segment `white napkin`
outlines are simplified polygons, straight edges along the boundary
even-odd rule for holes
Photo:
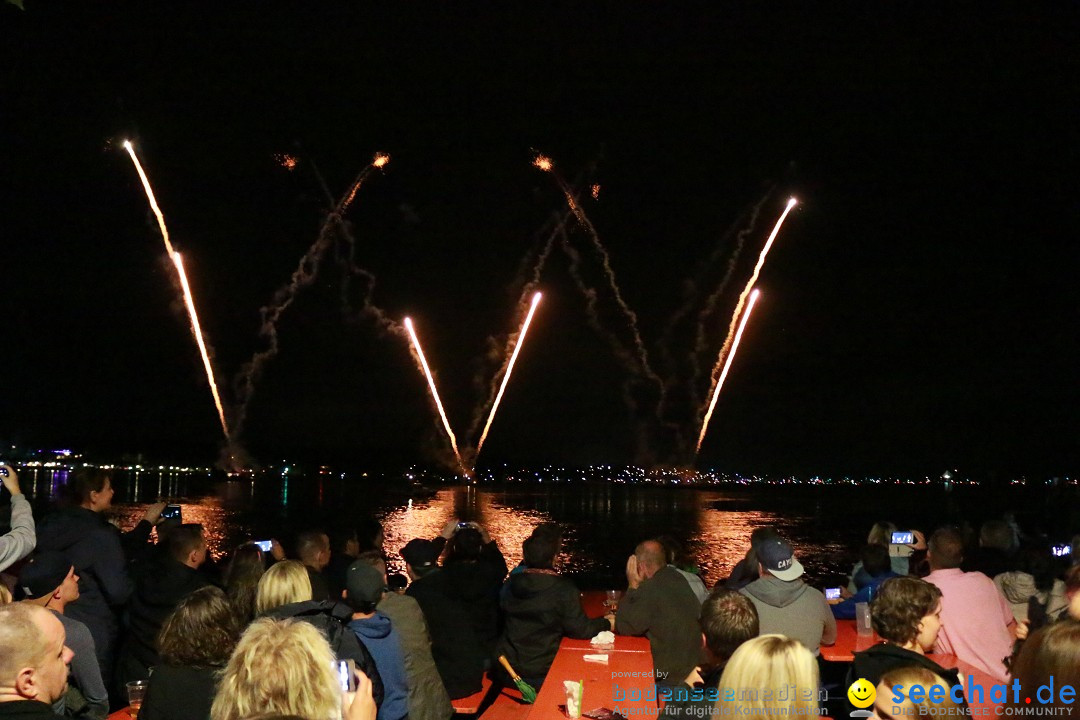
[[[615,640],[614,633],[610,631],[602,631],[590,640],[592,645],[613,645]]]
[[[609,657],[608,654],[587,654],[583,656],[586,662],[593,662],[597,663],[608,664]]]

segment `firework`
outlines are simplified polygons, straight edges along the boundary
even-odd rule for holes
[[[540,292],[536,292],[533,296],[531,306],[523,323],[515,346],[503,377],[501,385],[490,412],[477,446],[475,455],[478,456],[485,441],[507,385],[515,363],[524,342],[531,321],[542,296]]]
[[[141,180],[151,208],[157,219],[166,250],[176,269],[179,277],[186,307],[194,336],[201,355],[215,404],[226,440],[230,440],[229,431],[210,360],[205,344],[192,296],[180,254],[174,250],[170,242],[163,214],[158,205],[147,176],[136,155],[131,142],[124,140],[123,147],[127,150]]]
[[[408,332],[421,367],[425,375],[438,412],[447,434],[459,466],[464,474],[467,474],[457,445],[456,438],[451,428],[436,388],[435,382],[426,360],[410,317],[404,318],[404,324]]]
[[[184,268],[180,252],[173,252],[172,259],[180,280],[186,307],[188,312],[192,330],[202,359],[223,431],[227,439],[229,438],[229,431],[214,375],[210,359],[205,343],[192,295]]]
[[[377,168],[381,168],[385,166],[390,160],[390,155],[385,153],[376,153],[372,165]]]
[[[174,251],[169,239],[168,231],[165,222],[163,214],[158,205],[147,176],[138,158],[130,141],[125,140],[122,145],[127,151],[134,165],[142,183],[151,208],[157,219],[167,254],[171,257]]]
[[[704,417],[695,452],[699,452],[710,420],[717,402],[722,387],[734,358],[743,333],[747,324],[753,308],[760,294],[755,288],[750,294],[748,304],[736,331],[731,349],[716,384],[709,407]]]
[[[536,157],[533,162],[534,166],[546,172],[553,170],[553,163],[550,158],[541,154]]]
[[[723,364],[731,348],[738,321],[746,302],[747,297],[758,278],[767,256],[780,229],[789,213],[796,204],[796,199],[792,197],[788,201],[784,210],[777,221],[760,254],[751,276],[740,295],[731,319],[728,332],[711,374],[714,379]]]

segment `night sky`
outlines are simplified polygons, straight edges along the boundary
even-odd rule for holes
[[[760,278],[763,293],[724,389],[698,465],[742,472],[934,473],[1064,474],[1080,470],[1080,289],[1080,187],[1080,6],[1073,2],[957,3],[464,3],[138,3],[25,1],[25,10],[0,4],[0,263],[4,349],[0,355],[0,437],[33,446],[73,446],[103,456],[142,452],[155,459],[212,463],[222,440],[216,413],[146,198],[120,141],[133,139],[186,264],[227,402],[235,401],[233,379],[253,353],[266,347],[258,315],[313,241],[329,207],[313,167],[338,197],[378,150],[392,154],[391,164],[364,184],[348,214],[358,264],[377,277],[372,299],[390,318],[414,317],[455,430],[462,436],[494,370],[484,353],[516,329],[520,267],[566,204],[552,177],[530,166],[536,150],[546,153],[570,182],[601,185],[598,199],[582,196],[658,371],[680,373],[666,418],[690,439],[697,434],[684,386],[694,324],[668,325],[685,301],[698,312],[736,250],[729,227],[769,193],[708,329],[711,367],[741,286],[788,195],[799,198]],[[256,388],[242,442],[260,462],[293,459],[375,467],[430,461],[446,450],[424,383],[403,342],[342,311],[342,273],[332,254],[280,322],[281,349]],[[626,370],[588,320],[565,256],[557,248],[541,279],[546,294],[483,454],[483,464],[685,462],[653,417],[656,396],[645,383],[632,383],[637,410],[622,401]],[[627,337],[583,230],[570,223],[605,328]],[[291,172],[274,159],[285,152],[300,158]],[[667,336],[672,367],[657,344]]]

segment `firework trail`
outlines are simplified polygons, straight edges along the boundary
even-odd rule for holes
[[[706,322],[713,314],[721,296],[733,276],[736,265],[747,238],[754,230],[762,208],[775,189],[771,187],[751,210],[749,222],[736,236],[735,248],[729,260],[722,278],[713,293],[707,298],[697,319],[695,346],[690,358],[692,369],[690,387],[692,395],[691,400],[695,406],[700,404],[697,399],[697,393],[702,373],[701,356],[707,348]]]
[[[712,372],[713,379],[725,360],[731,347],[736,330],[737,323],[751,289],[756,282],[773,243],[786,218],[797,202],[795,198],[790,198],[784,210],[777,221],[760,254],[751,276],[740,295],[729,325],[729,330]],[[710,388],[711,394],[716,383],[715,378]],[[715,404],[715,394],[713,394],[713,404]]]
[[[441,419],[460,469],[464,475],[468,475],[457,445],[456,438],[452,430],[437,391],[435,382],[424,355],[410,317],[406,317],[403,322],[411,340],[413,349],[420,367],[426,378],[439,415]]]
[[[191,328],[197,344],[209,382],[212,394],[226,440],[229,441],[230,435],[223,407],[215,380],[210,358],[208,353],[181,256],[180,252],[173,252],[172,259],[180,280],[185,303],[191,323]]]
[[[575,197],[571,188],[556,170],[551,159],[543,155],[537,155],[533,164],[538,168],[551,174],[565,197],[568,206],[582,226],[587,232],[594,247],[601,259],[604,273],[617,304],[628,322],[633,338],[634,350],[640,371],[647,379],[654,383],[663,391],[663,383],[659,376],[653,371],[649,363],[646,349],[638,329],[637,316],[629,307],[623,297],[616,281],[614,272],[610,262],[610,257],[602,243],[596,230]]]
[[[699,452],[722,387],[734,358],[740,341],[760,292],[755,288],[750,294],[749,302],[736,331],[731,349],[715,386],[709,406],[703,420],[695,451],[695,455]]]
[[[488,418],[476,447],[473,460],[479,456],[502,398],[518,356],[526,337],[527,332],[542,296],[540,292],[536,292],[533,296],[532,303],[518,334],[516,342],[503,376],[502,382],[491,408]]]
[[[266,365],[279,351],[278,323],[283,313],[291,306],[299,291],[313,282],[318,274],[324,255],[334,242],[334,229],[346,230],[342,215],[356,195],[359,189],[375,168],[382,168],[389,159],[388,155],[377,153],[371,163],[364,167],[339,201],[334,202],[327,186],[318,170],[312,166],[322,188],[331,202],[332,207],[323,221],[316,239],[301,258],[289,281],[277,290],[269,304],[260,308],[261,319],[260,334],[268,339],[268,348],[256,352],[244,366],[236,381],[238,402],[234,425],[234,433],[239,436],[243,429],[250,400],[254,394],[255,386]]]
[[[219,394],[213,370],[209,356],[180,254],[175,251],[170,241],[165,220],[147,176],[138,158],[130,141],[125,140],[122,145],[127,151],[140,178],[151,208],[157,220],[166,251],[173,263],[178,275],[188,316],[202,360],[227,444],[232,442],[222,403]]]

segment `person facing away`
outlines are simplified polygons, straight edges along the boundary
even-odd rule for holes
[[[519,675],[537,690],[543,682],[557,653],[562,637],[588,639],[605,630],[613,630],[613,616],[589,620],[582,608],[579,591],[570,580],[558,574],[553,566],[559,547],[558,539],[547,533],[533,534],[522,543],[524,570],[510,575],[504,587],[500,602],[504,617],[504,628],[496,647],[495,656],[503,655]]]
[[[678,686],[700,662],[701,645],[698,621],[701,605],[683,576],[666,563],[666,554],[661,544],[653,539],[639,544],[627,561],[626,570],[628,589],[621,601],[616,616],[615,629],[619,634],[644,635],[649,639],[654,663],[657,685]]]
[[[331,552],[330,540],[327,534],[318,530],[311,530],[299,534],[296,543],[297,555],[306,568],[312,588],[312,599],[316,601],[326,601],[337,600],[331,594],[330,585],[324,571],[330,562]]]
[[[832,645],[837,637],[836,622],[822,593],[801,580],[804,570],[802,565],[795,557],[791,545],[783,539],[776,538],[763,541],[757,551],[760,577],[739,591],[751,599],[758,613],[761,634],[781,634],[799,641],[816,657],[820,652],[819,645]]]
[[[163,551],[153,560],[144,562],[133,572],[137,584],[126,611],[127,631],[122,643],[117,666],[118,692],[127,682],[148,679],[151,668],[158,663],[157,641],[162,625],[181,601],[193,592],[209,584],[198,570],[207,560],[207,546],[203,526],[199,524],[184,524],[170,529],[163,541]]]
[[[78,578],[72,565],[62,554],[50,551],[35,554],[21,570],[19,584],[26,598],[25,602],[45,608],[54,614],[64,627],[67,646],[75,653],[70,665],[69,686],[62,699],[53,705],[56,714],[100,720],[108,715],[109,699],[98,665],[92,638],[86,625],[65,615],[65,607],[79,598]]]
[[[224,669],[240,635],[240,627],[233,608],[223,591],[212,585],[194,591],[181,600],[164,622],[157,639],[158,660],[150,677],[140,714],[141,720],[183,720],[208,718],[216,691],[218,674]]]
[[[378,708],[377,720],[400,720],[409,715],[409,684],[400,637],[387,616],[376,609],[385,592],[385,576],[366,561],[356,561],[348,569],[346,575],[345,602],[353,611],[348,627],[367,648],[374,658],[383,681],[385,695],[383,704]]]
[[[439,546],[431,540],[416,538],[407,543],[399,552],[406,563],[407,573],[412,581],[406,591],[406,596],[415,599],[422,610],[431,635],[433,658],[450,699],[455,699],[471,695],[481,690],[486,661],[491,657],[479,641],[471,623],[461,621],[468,615],[461,598],[447,591],[446,576],[438,564],[440,552]]]
[[[759,635],[759,622],[756,610],[750,599],[734,590],[716,588],[702,605],[700,623],[706,659],[703,665],[694,669],[684,680],[682,686],[673,688],[664,705],[662,716],[670,720],[696,720],[709,716],[717,698],[710,693],[717,689],[725,666],[737,648],[744,643]]]
[[[860,554],[862,570],[868,579],[859,589],[856,593],[837,602],[830,603],[830,608],[835,618],[840,619],[854,619],[856,615],[856,603],[869,603],[882,583],[889,578],[898,577],[897,573],[893,571],[887,546],[880,544],[868,544],[863,547]]]
[[[352,659],[358,669],[370,678],[373,696],[377,705],[382,705],[384,694],[383,683],[374,659],[368,650],[346,626],[352,615],[351,609],[341,602],[317,601],[312,600],[309,576],[305,567],[299,561],[285,560],[272,565],[260,579],[256,599],[256,611],[258,616],[280,619],[295,619],[314,626],[324,635],[338,660]]]
[[[74,653],[66,646],[64,627],[57,617],[43,608],[29,603],[14,603],[0,606],[0,718],[23,720],[51,720],[62,717],[54,713],[51,706],[63,697],[67,686],[68,668]]]
[[[760,564],[757,557],[757,549],[763,541],[779,537],[774,529],[766,527],[760,527],[753,530],[750,537],[750,545],[744,557],[737,562],[728,578],[723,581],[724,589],[739,590],[760,577]]]
[[[664,535],[657,539],[665,549],[667,564],[672,567],[684,577],[700,603],[704,603],[709,593],[700,577],[698,569],[690,559],[686,557],[685,550],[681,542],[672,535]]]
[[[132,548],[145,546],[154,525],[160,522],[165,503],[150,505],[139,523],[130,532],[121,534],[102,514],[110,508],[114,492],[109,472],[95,468],[80,468],[73,473],[67,488],[74,504],[45,517],[38,530],[38,549],[62,552],[71,562],[79,578],[80,597],[66,608],[65,615],[84,623],[92,635],[102,677],[108,688],[112,675],[118,629],[117,613],[127,602],[134,588],[128,573],[125,546]]]
[[[934,648],[941,628],[942,594],[937,587],[923,580],[909,577],[893,577],[882,583],[870,606],[872,623],[875,631],[884,641],[854,655],[854,659],[848,673],[846,687],[862,677],[875,686],[889,672],[903,667],[917,666],[945,679],[948,686],[959,687],[960,706],[964,704],[962,681],[956,669],[946,669],[925,655]]]
[[[21,491],[17,475],[12,465],[2,464],[0,468],[0,480],[11,496],[11,530],[0,537],[0,571],[4,570],[30,554],[36,546],[35,524],[30,504]]]
[[[416,599],[391,591],[383,594],[377,605],[377,610],[388,617],[394,630],[400,638],[408,682],[408,703],[410,720],[447,720],[454,712],[451,702],[432,656],[432,642],[423,612]],[[378,550],[370,550],[359,554],[358,560],[370,564],[381,574],[386,582],[386,567],[382,552]]]
[[[977,667],[998,680],[1005,681],[1008,676],[1005,660],[1012,653],[1014,620],[1009,604],[990,578],[980,572],[965,572],[960,569],[963,558],[963,540],[959,532],[953,528],[940,528],[931,536],[927,555],[931,570],[925,579],[939,588],[942,594],[942,629],[938,636],[935,648],[937,652],[955,655],[961,660]]]

